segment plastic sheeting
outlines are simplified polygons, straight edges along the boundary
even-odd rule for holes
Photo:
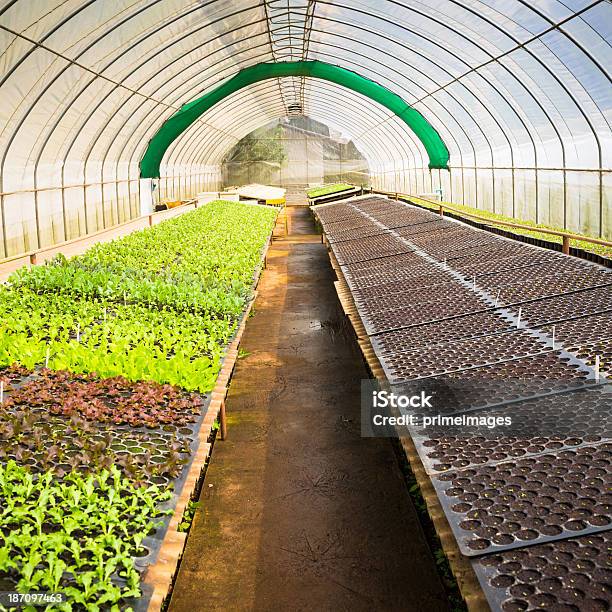
[[[189,197],[200,191],[218,189],[221,158],[239,139],[258,127],[297,109],[350,135],[367,158],[374,187],[415,193],[442,190],[444,199],[607,236],[611,236],[610,193],[612,99],[609,74],[612,33],[612,6],[604,0],[445,0],[196,0],[0,0],[0,212],[2,228],[0,255],[10,255],[96,231],[140,214],[142,192],[153,188],[153,199]],[[243,70],[262,62],[322,61],[349,70],[390,90],[421,114],[438,133],[450,152],[450,170],[429,170],[427,152],[412,130],[392,112],[369,98],[320,79],[293,77],[264,80],[232,94],[205,112],[170,145],[162,160],[160,180],[140,182],[139,165],[153,135],[184,105],[199,99]]]

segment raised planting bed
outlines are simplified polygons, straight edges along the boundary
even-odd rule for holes
[[[259,263],[277,213],[274,209],[220,201],[114,242],[94,246],[83,255],[67,260],[60,256],[49,264],[16,272],[0,290],[0,319],[3,329],[0,345],[0,366],[18,363],[30,368],[46,364],[51,368],[82,372],[94,372],[106,377],[122,375],[131,380],[150,380],[178,385],[186,389],[206,392],[213,387],[224,350],[251,295],[254,272]]]
[[[344,223],[322,222],[340,300],[353,327],[369,369],[381,388],[408,395],[420,392],[435,398],[435,407],[411,409],[411,416],[444,419],[447,423],[425,428],[415,424],[396,429],[446,554],[470,609],[515,610],[609,610],[612,605],[606,561],[612,524],[610,481],[612,408],[609,385],[612,351],[610,324],[612,308],[609,271],[594,264],[490,235],[420,209],[411,222],[412,206],[372,197],[348,200],[313,209],[327,219],[350,219],[350,226],[337,230]],[[366,220],[377,222],[385,239],[358,236]],[[388,244],[405,243],[408,252],[390,255]],[[508,421],[507,428],[490,429],[489,421]],[[356,228],[357,240],[350,242],[350,228]]]
[[[209,452],[210,442],[236,356],[239,335],[242,331],[277,213],[274,209],[230,202],[213,202],[206,207],[112,243],[96,246],[81,256],[16,273],[0,291],[0,366],[1,401],[0,419],[0,590],[62,593],[68,601],[57,610],[159,610],[167,591],[185,537],[177,529]]]
[[[325,196],[360,189],[355,186],[347,183],[335,183],[333,184],[325,185],[318,187],[311,188],[306,190],[307,197],[311,200]]]

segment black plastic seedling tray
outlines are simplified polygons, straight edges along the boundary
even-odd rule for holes
[[[445,471],[462,469],[503,462],[529,456],[606,441],[612,433],[612,389],[605,385],[562,393],[478,411],[478,417],[490,420],[509,417],[513,420],[510,426],[489,430],[486,425],[429,428],[425,430],[411,429],[412,437],[424,467],[429,474],[439,474]]]
[[[515,328],[511,323],[503,319],[494,311],[489,311],[473,315],[471,314],[432,323],[427,323],[400,330],[382,333],[374,336],[370,339],[377,355],[391,354],[401,352],[407,349],[428,346],[435,350],[435,345],[455,340],[485,336],[511,330]]]
[[[523,458],[513,461],[449,472],[434,477],[432,481],[462,553],[468,556],[486,554],[610,530],[612,526],[612,517],[608,502],[609,492],[612,485],[612,454],[609,442]]]
[[[612,609],[612,596],[610,592],[611,575],[609,553],[612,543],[612,531],[537,545],[520,550],[512,550],[472,560],[472,564],[481,586],[493,610],[509,612],[544,610],[604,612]]]

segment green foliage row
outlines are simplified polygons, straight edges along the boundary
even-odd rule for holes
[[[278,210],[219,200],[197,210],[113,242],[98,245],[70,261],[61,256],[46,265],[17,271],[0,290],[0,367],[18,363],[32,370],[46,364],[50,369],[93,373],[106,378],[121,376],[133,381],[150,380],[205,392],[213,387],[225,349],[250,295],[255,272]],[[126,477],[115,464],[107,471],[108,458],[102,455],[104,440],[88,446],[79,434],[81,453],[69,461],[74,471],[61,473],[45,464],[42,471],[10,461],[0,464],[0,578],[11,581],[19,592],[62,592],[69,601],[50,605],[47,609],[119,610],[129,608],[130,601],[141,596],[140,579],[133,557],[144,553],[141,542],[159,526],[160,504],[171,498],[171,491],[145,485],[142,478]],[[6,413],[5,430],[16,435],[27,426],[36,426],[35,412]],[[13,455],[46,462],[32,453],[42,451],[42,435],[30,445],[26,439]],[[48,459],[58,458],[63,451],[53,434],[49,436]],[[168,473],[172,476],[175,462],[180,463],[182,448],[171,446]],[[87,404],[89,395],[82,395],[79,406]]]
[[[170,498],[171,494],[154,486],[139,489],[124,478],[116,467],[85,476],[73,472],[60,481],[49,471],[37,477],[11,460],[0,469],[0,573],[13,578],[20,593],[48,592],[64,594],[69,601],[46,608],[70,611],[76,606],[95,612],[101,609],[119,611],[121,602],[141,596],[139,576],[133,558],[140,552],[143,539],[159,525],[159,505]]]
[[[319,187],[308,189],[307,188],[306,193],[308,198],[314,198],[318,197],[348,190],[353,188],[356,186],[346,183],[334,183],[336,184],[326,185]]]
[[[214,384],[226,345],[249,298],[255,270],[277,214],[277,210],[233,202],[217,201],[197,210],[113,242],[96,245],[83,255],[68,260],[61,257],[46,265],[18,271],[0,291],[0,367],[17,362],[30,369],[48,363],[49,367],[77,372],[94,372],[103,377],[123,376],[131,380],[151,380],[178,385],[188,390],[209,391]]]

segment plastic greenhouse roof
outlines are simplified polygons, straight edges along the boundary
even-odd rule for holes
[[[384,170],[407,158],[415,168],[443,167],[470,168],[546,169],[609,171],[612,153],[610,74],[612,6],[605,0],[316,0],[196,0],[141,0],[108,2],[97,0],[0,0],[0,94],[0,190],[3,208],[16,205],[11,194],[55,187],[83,186],[139,177],[141,161],[144,176],[156,176],[159,162],[162,176],[183,167],[216,165],[236,142],[258,126],[297,110],[350,135],[374,169]],[[151,166],[145,156],[150,142],[172,128],[173,120],[195,106],[201,112],[174,131]],[[283,72],[278,66],[305,62],[343,72],[344,77],[329,81],[312,71]],[[365,87],[351,88],[349,80],[359,79],[404,105],[405,112],[391,107]],[[232,80],[267,65],[267,78],[232,87]]]

